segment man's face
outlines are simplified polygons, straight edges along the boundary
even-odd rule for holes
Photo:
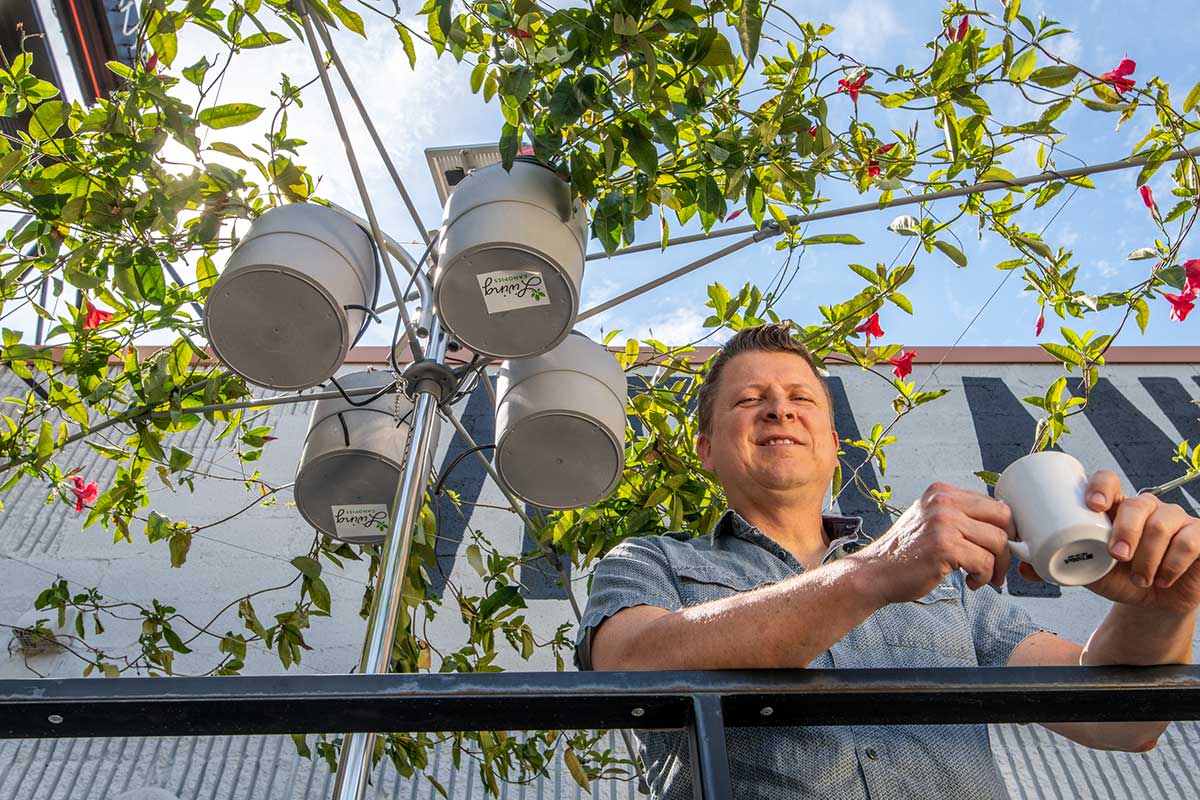
[[[830,484],[837,462],[838,441],[827,396],[818,378],[803,358],[793,353],[753,351],[736,356],[726,363],[713,402],[710,432],[697,438],[697,452],[704,467],[717,475],[729,500],[803,488],[821,497]]]

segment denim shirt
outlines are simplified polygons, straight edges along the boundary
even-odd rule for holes
[[[726,728],[726,741],[737,800],[820,798],[830,800],[964,800],[1008,797],[992,756],[986,725],[848,725],[830,726]],[[710,535],[693,538],[685,534],[633,538],[620,543],[598,564],[576,644],[576,665],[590,670],[592,634],[603,621],[624,608],[645,604],[674,611],[785,580],[805,570],[794,556],[732,511],[726,511]],[[1003,666],[1021,640],[1040,630],[1027,613],[992,588],[968,591],[963,573],[955,571],[922,599],[882,607],[811,662],[811,668],[948,667]],[[653,798],[688,800],[692,797],[687,738],[679,731],[638,731]],[[821,563],[829,563],[870,543],[857,518],[826,516],[823,520],[830,545]]]

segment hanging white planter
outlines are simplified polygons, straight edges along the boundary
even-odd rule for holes
[[[537,357],[504,362],[497,377],[496,448],[495,460],[498,473],[516,495],[535,505],[553,509],[579,508],[602,500],[616,488],[623,474],[626,419],[627,381],[613,354],[581,334],[574,332],[553,350]]]
[[[329,208],[313,204],[291,204],[272,209],[258,218],[229,258],[222,273],[208,294],[204,315],[205,332],[219,361],[251,383],[276,390],[296,390],[318,385],[337,372],[368,318],[363,308],[373,308],[379,280],[376,257],[369,237],[357,224]]]
[[[294,487],[295,502],[302,516],[314,527],[333,538],[357,544],[382,543],[388,530],[403,466],[413,404],[404,394],[393,392],[383,395],[364,407],[356,407],[342,398],[322,399],[314,406]],[[383,388],[393,381],[392,373],[383,371],[362,371],[339,377],[337,382],[346,390],[368,387]],[[371,396],[352,398],[360,404]],[[435,420],[433,438],[436,448],[437,424]]]
[[[532,159],[518,157],[509,173],[499,163],[475,171],[456,185],[446,205],[440,237],[438,266],[434,278],[434,299],[444,326],[463,344],[475,352],[498,358],[523,358],[546,352],[567,337],[577,316],[587,237],[587,220],[581,202],[572,203],[570,188],[555,172]]]

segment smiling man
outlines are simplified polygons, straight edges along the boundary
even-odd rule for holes
[[[1100,470],[1089,481],[1089,504],[1114,519],[1110,548],[1119,566],[1089,588],[1114,604],[1085,647],[1038,628],[1028,615],[997,590],[1007,574],[1012,517],[1006,505],[982,494],[934,482],[887,531],[863,531],[858,519],[821,514],[837,461],[838,441],[828,389],[786,323],[742,330],[716,356],[700,391],[697,454],[724,489],[729,508],[709,535],[674,534],[625,540],[602,560],[596,571],[577,646],[577,662],[586,670],[792,668],[943,667],[1190,663],[1192,634],[1200,598],[1200,520],[1151,496],[1124,497],[1115,473]],[[726,737],[736,798],[907,799],[1006,798],[984,725],[728,728]],[[687,740],[679,731],[639,733],[654,798],[691,798]],[[1153,747],[1167,723],[1047,724],[1051,730],[1094,748],[1143,751]],[[1037,578],[1023,563],[1022,574]]]

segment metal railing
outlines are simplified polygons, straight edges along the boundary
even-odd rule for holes
[[[44,679],[0,682],[0,738],[51,738],[274,734],[280,733],[572,729],[684,729],[689,735],[693,789],[697,800],[726,800],[733,797],[724,732],[726,727],[880,724],[936,724],[1180,720],[1200,720],[1200,667],[1163,666],[1159,667],[1074,667],[654,672],[284,676],[207,678]]]

